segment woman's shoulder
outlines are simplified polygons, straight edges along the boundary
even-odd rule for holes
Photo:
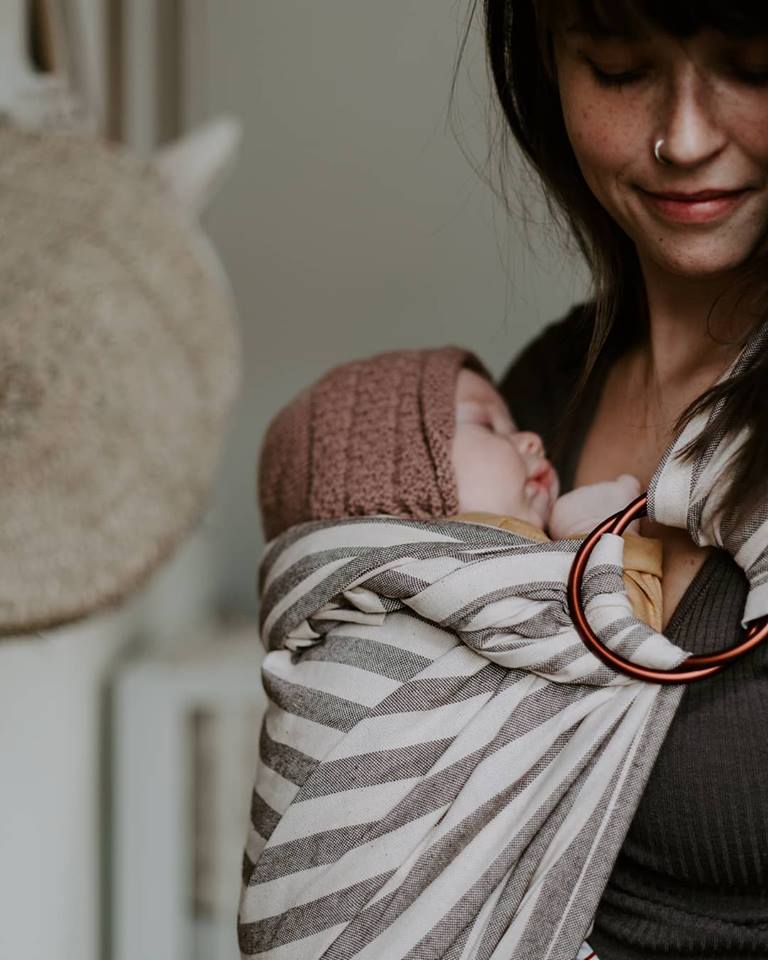
[[[543,435],[545,439],[550,435],[570,396],[581,371],[591,338],[593,314],[590,302],[576,305],[562,318],[550,324],[518,353],[506,370],[499,383],[499,391],[506,401],[512,415],[521,428],[533,430]]]

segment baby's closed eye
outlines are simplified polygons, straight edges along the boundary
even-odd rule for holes
[[[457,423],[468,423],[485,428],[489,431],[501,435],[510,435],[516,431],[514,423],[508,418],[482,404],[474,402],[465,402],[458,405],[457,410]]]

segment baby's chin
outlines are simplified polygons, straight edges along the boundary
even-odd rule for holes
[[[532,499],[529,505],[528,516],[523,518],[536,526],[546,530],[551,515],[553,503],[549,494],[545,491],[539,491]]]
[[[459,503],[459,512],[482,512],[501,515],[524,521],[544,530],[547,526],[552,510],[552,502],[548,492],[541,490],[524,500],[512,502],[500,498],[494,502],[488,501],[482,504],[474,501],[471,505]]]
[[[520,503],[514,515],[543,529],[547,527],[554,503],[554,495],[556,491],[533,481],[529,481],[524,490],[523,494],[524,500]]]

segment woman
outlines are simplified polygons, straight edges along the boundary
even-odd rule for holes
[[[646,482],[692,405],[724,398],[723,423],[732,430],[751,424],[754,437],[728,479],[726,510],[732,514],[766,496],[768,408],[761,393],[768,369],[768,356],[759,358],[743,380],[710,390],[738,355],[748,333],[767,316],[765,257],[768,229],[768,5],[738,0],[484,0],[486,35],[495,84],[511,132],[543,181],[551,206],[563,212],[593,272],[595,297],[546,330],[509,368],[501,387],[516,420],[548,440],[565,489],[627,472]],[[589,941],[602,960],[768,956],[768,742],[768,650],[759,646],[723,673],[688,687],[604,892]],[[665,633],[682,647],[703,654],[738,640],[747,582],[728,554],[696,547],[683,531],[644,524],[643,531],[664,541]]]

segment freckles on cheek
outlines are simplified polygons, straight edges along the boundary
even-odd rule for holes
[[[577,106],[575,113],[567,123],[568,131],[574,150],[580,163],[584,163],[596,168],[619,170],[631,160],[631,147],[628,149],[634,138],[631,131],[627,129],[627,114],[602,105],[593,106]]]
[[[601,118],[595,117],[593,111],[578,107],[576,116],[572,116],[567,124],[568,133],[576,160],[585,181],[595,196],[602,201],[604,180],[613,167],[610,135]]]
[[[604,91],[597,87],[593,81],[586,76],[583,69],[570,67],[563,72],[563,82],[560,88],[562,113],[569,138],[580,163],[585,162],[599,166],[615,168],[630,163],[639,137],[644,137],[639,128],[642,122],[641,115],[645,112],[645,104],[630,92]]]

